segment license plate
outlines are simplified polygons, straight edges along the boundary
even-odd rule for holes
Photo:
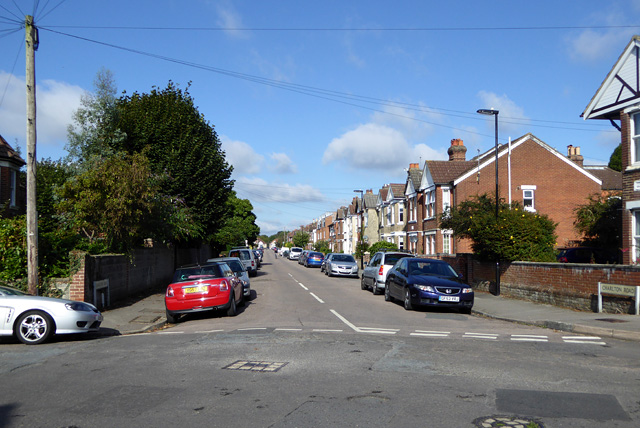
[[[448,302],[459,302],[459,297],[457,296],[439,296],[439,301]]]
[[[201,292],[206,292],[208,291],[208,287],[206,286],[200,286],[198,287],[190,287],[184,288],[184,293],[187,294],[191,294]]]

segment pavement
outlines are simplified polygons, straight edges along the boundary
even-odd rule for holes
[[[634,341],[640,342],[640,315],[599,313],[579,311],[504,297],[476,291],[472,314],[495,319],[580,334]],[[103,311],[104,320],[99,333],[105,335],[121,335],[141,333],[155,330],[166,324],[164,301],[164,293],[158,293],[136,299],[120,307]]]

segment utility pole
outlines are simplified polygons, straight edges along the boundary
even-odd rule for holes
[[[37,295],[38,277],[38,236],[36,202],[36,95],[35,72],[35,52],[38,47],[38,33],[33,21],[33,16],[27,15],[25,20],[26,40],[26,67],[27,117],[27,209],[26,223],[27,228],[28,282],[28,292],[32,295]]]

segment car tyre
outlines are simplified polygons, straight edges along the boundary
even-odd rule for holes
[[[385,284],[384,299],[388,302],[393,302],[394,299],[393,298],[390,294],[390,290],[388,284]]]
[[[405,290],[404,305],[405,310],[409,311],[412,310],[413,310],[413,306],[411,302],[409,288],[406,288]]]
[[[166,310],[166,316],[167,322],[173,324],[177,324],[180,317],[180,315],[169,311],[170,310]]]
[[[46,342],[53,334],[55,330],[55,326],[51,317],[43,311],[32,310],[34,311],[28,311],[21,315],[17,320],[15,333],[20,342],[29,345],[36,345]]]
[[[460,313],[470,315],[471,313],[471,309],[473,308],[466,307],[462,307],[464,308],[460,308]]]
[[[235,296],[234,295],[232,291],[230,299],[230,304],[228,309],[227,310],[227,316],[232,317],[236,316],[237,314],[237,308],[235,300]]]
[[[376,283],[372,287],[372,292],[374,295],[378,295],[382,293],[381,292]]]
[[[363,275],[361,281],[361,289],[363,290],[367,290],[368,288],[365,283],[365,279]]]

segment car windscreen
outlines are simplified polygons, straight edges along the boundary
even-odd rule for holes
[[[21,296],[26,295],[28,294],[18,290],[10,287],[0,286],[0,295],[9,296]]]
[[[437,262],[417,261],[410,261],[408,265],[408,275],[433,275],[445,277],[450,277],[457,278],[457,275],[451,266],[446,263]]]
[[[350,255],[338,254],[334,254],[332,258],[332,261],[347,262],[355,262],[355,261],[354,257]]]
[[[223,278],[224,276],[222,271],[219,265],[215,264],[214,265],[210,265],[198,267],[184,268],[179,269],[175,272],[172,283],[176,283],[201,279]]]
[[[226,262],[232,270],[236,273],[240,273],[245,271],[244,266],[240,261],[234,260],[227,260]]]
[[[409,257],[409,254],[386,254],[384,264],[387,265],[391,266],[395,265],[398,260],[405,257]]]

